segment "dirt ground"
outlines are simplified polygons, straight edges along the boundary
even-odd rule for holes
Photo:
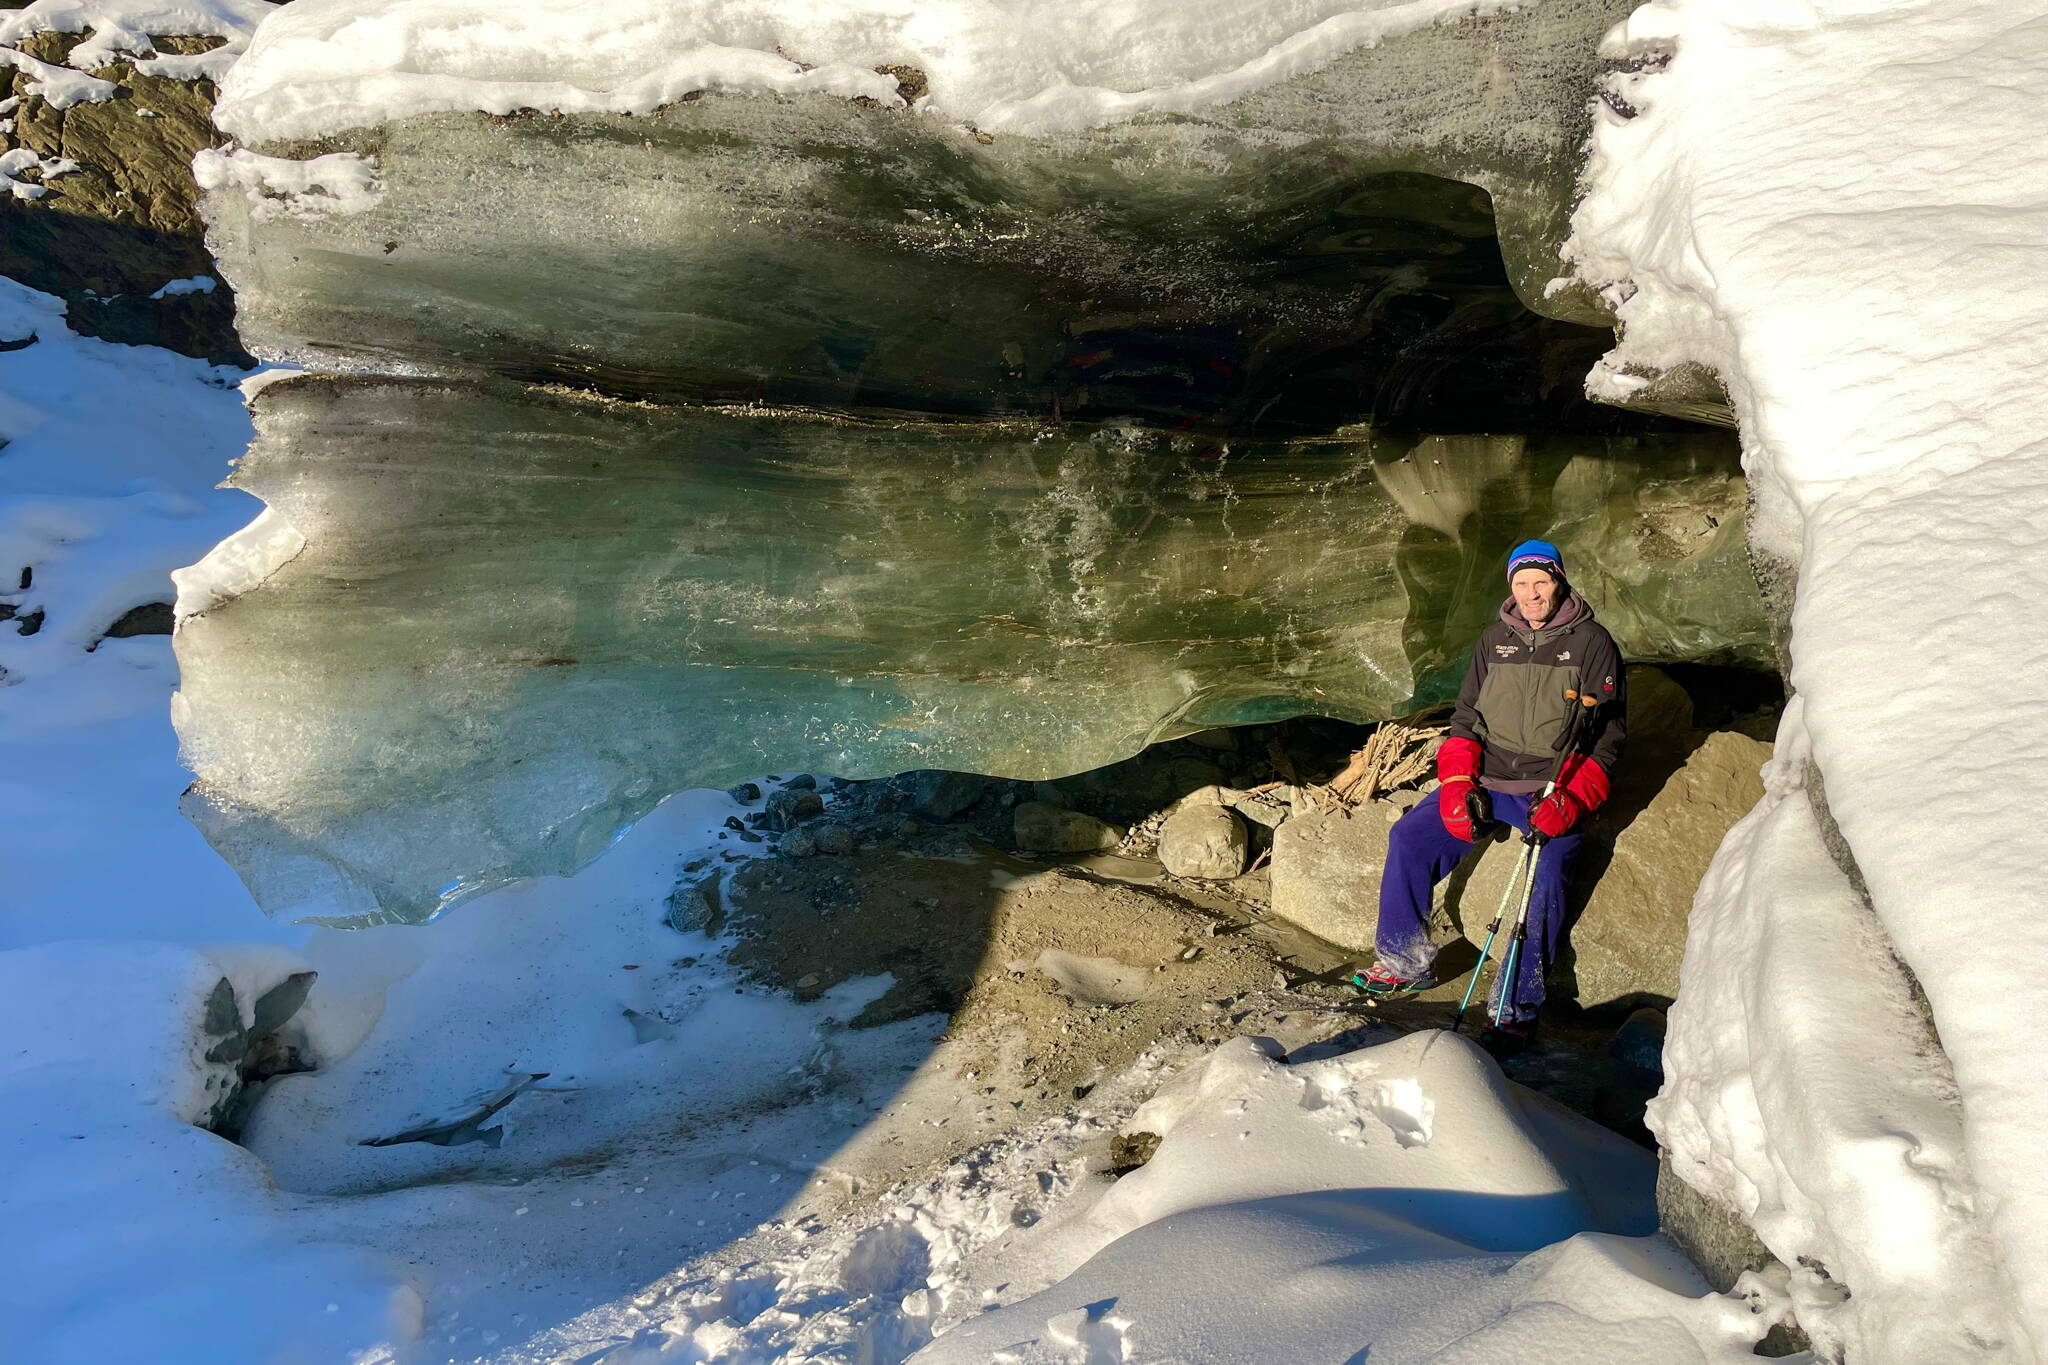
[[[945,1046],[959,1084],[974,1088],[983,1108],[1025,1118],[1069,1105],[1156,1045],[1204,1047],[1243,1033],[1267,1034],[1293,1049],[1382,1025],[1404,1030],[1448,1025],[1470,963],[1446,953],[1460,974],[1422,999],[1375,1007],[1346,982],[1356,957],[1260,911],[1254,900],[1166,877],[1156,863],[1108,855],[1034,862],[984,845],[964,854],[956,841],[945,856],[919,856],[915,850],[865,852],[843,857],[759,859],[738,872],[724,889],[735,963],[763,984],[811,997],[846,979],[888,973],[895,983],[850,1024],[857,1028],[939,1011],[950,1015]],[[1609,1057],[1610,1031],[1566,1027],[1506,1065],[1511,1076],[1641,1141],[1641,1109],[1655,1084]],[[1464,1026],[1475,1035],[1483,1022],[1476,1008]]]

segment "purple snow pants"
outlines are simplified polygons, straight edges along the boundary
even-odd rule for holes
[[[1379,962],[1403,977],[1418,977],[1428,970],[1436,954],[1427,929],[1433,890],[1475,847],[1448,832],[1433,794],[1407,812],[1391,831],[1380,891],[1376,946]],[[1533,1020],[1543,999],[1545,975],[1555,956],[1565,916],[1568,875],[1583,836],[1575,831],[1546,842],[1537,861],[1527,928],[1506,1010],[1501,1010],[1501,984],[1493,987],[1493,1014],[1508,1020]],[[1532,797],[1489,792],[1493,817],[1526,833]],[[1494,946],[1496,959],[1505,962],[1516,904],[1511,902]],[[1495,906],[1467,906],[1464,914],[1491,917]]]

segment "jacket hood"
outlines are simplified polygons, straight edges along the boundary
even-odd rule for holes
[[[1574,590],[1570,591],[1551,619],[1538,633],[1545,633],[1567,629],[1594,619],[1594,609]],[[1500,619],[1510,628],[1520,632],[1526,632],[1532,629],[1512,596],[1504,601],[1500,610]]]

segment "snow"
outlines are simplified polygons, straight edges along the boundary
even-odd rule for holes
[[[227,1365],[269,1361],[802,1361],[855,1344],[874,1365],[900,1361],[944,1330],[1018,1321],[1046,1359],[1209,1333],[1218,1300],[1200,1287],[1262,1264],[1335,1290],[1334,1311],[1266,1318],[1262,1358],[1303,1358],[1314,1341],[1414,1341],[1453,1317],[1477,1331],[1596,1341],[1583,1360],[1714,1360],[1742,1353],[1773,1307],[1709,1294],[1665,1247],[1623,1235],[1647,1227],[1647,1158],[1636,1149],[1512,1086],[1467,1044],[1434,1035],[1284,1064],[1247,1039],[1194,1066],[1162,1046],[1070,1110],[1012,1129],[929,1017],[855,1031],[844,1023],[890,982],[856,979],[803,1004],[741,980],[714,942],[664,922],[676,879],[747,856],[719,835],[738,806],[726,793],[686,792],[661,805],[583,873],[496,890],[431,925],[350,932],[271,924],[175,812],[182,783],[164,711],[176,676],[163,638],[98,639],[109,612],[130,599],[167,600],[170,568],[224,537],[236,581],[180,573],[179,602],[193,611],[291,551],[245,497],[211,486],[249,432],[239,393],[290,380],[73,336],[58,299],[0,285],[0,337],[38,340],[0,355],[0,587],[16,558],[33,570],[28,589],[1,595],[48,618],[31,637],[0,628],[0,819],[14,851],[0,923],[0,1096],[7,1181],[0,1184],[0,1302],[13,1352],[44,1365],[132,1358]],[[292,1031],[320,1069],[275,1081],[238,1147],[198,1127],[235,1073],[209,1054],[206,1001],[227,980],[246,1028],[263,993],[307,968],[319,975]],[[1103,1144],[1132,1123],[1168,1136],[1151,1167],[1120,1182],[1100,1174]],[[1099,960],[1071,955],[1040,964],[1089,990],[1117,988]],[[1305,1272],[1302,1248],[1344,1258]]]
[[[80,935],[127,935],[188,941],[227,937],[302,938],[305,931],[264,921],[239,882],[176,810],[176,796],[189,782],[164,717],[177,674],[167,637],[100,638],[132,606],[172,600],[171,569],[194,560],[261,510],[254,498],[213,487],[250,437],[249,419],[233,386],[242,374],[155,349],[114,345],[71,333],[60,300],[0,279],[0,338],[36,342],[0,354],[0,598],[15,608],[17,622],[0,622],[0,818],[16,856],[0,885],[0,948]],[[33,635],[20,635],[18,621],[41,611],[44,625]]]
[[[25,171],[37,171],[42,182],[79,170],[77,162],[61,158],[44,158],[28,148],[16,148],[0,154],[0,181],[14,199],[31,201],[42,198],[48,191],[45,183],[24,181],[18,178]]]
[[[1980,1196],[1969,1170],[1952,1076],[1913,1002],[1912,985],[1889,953],[1874,917],[1827,853],[1804,782],[1810,752],[1802,698],[1795,698],[1780,730],[1764,801],[1731,834],[1698,895],[1664,1058],[1671,1079],[1649,1115],[1676,1171],[1749,1221],[1786,1264],[1799,1321],[1826,1359],[2003,1360],[2015,1330],[1997,1294],[1997,1262],[1974,1212]]]
[[[115,86],[78,74],[129,57],[139,72],[174,79],[221,79],[247,48],[255,29],[275,8],[264,0],[37,0],[21,9],[0,13],[0,62],[9,61],[39,77],[42,94],[60,109],[81,102],[111,99]],[[90,35],[71,51],[63,68],[37,63],[11,50],[25,39],[43,32]],[[227,40],[209,52],[187,56],[158,56],[151,35],[214,36]]]
[[[1704,1164],[1680,1172],[1722,1194],[1754,1188],[1767,1242],[1785,1258],[1824,1244],[1871,1283],[1818,1322],[1872,1361],[1927,1359],[1888,1325],[1916,1302],[1888,1299],[1916,1282],[1973,1325],[2011,1323],[2010,1335],[1981,1349],[2015,1361],[2048,1359],[2048,1060],[2031,1025],[2048,1007],[2048,917],[2043,917],[2036,841],[2003,814],[2048,763],[2048,673],[2027,656],[2041,546],[2048,541],[2048,159],[2037,133],[2048,113],[2048,31],[2034,9],[1978,0],[1935,6],[1831,0],[1799,6],[1672,0],[1638,9],[1609,40],[1614,54],[1635,59],[1597,120],[1588,185],[1568,251],[1580,276],[1606,289],[1626,331],[1588,387],[1619,394],[1630,375],[1697,360],[1724,377],[1742,426],[1758,550],[1798,571],[1789,678],[1803,699],[1798,725],[1891,948],[1922,989],[1954,1079],[1959,1114],[1934,1125],[1926,1103],[1940,1066],[1929,1057],[1911,1125],[1933,1138],[1927,1170],[1910,1142],[1820,1151],[1822,1202],[1792,1198],[1787,1173],[1815,1155],[1806,1107],[1713,1038],[1719,1028],[1777,1037],[1691,1006],[1693,997],[1736,998],[1717,978],[1759,970],[1761,943],[1686,962],[1688,1003],[1673,1022],[1674,1102],[1659,1112]],[[1805,842],[1782,810],[1726,847],[1694,916],[1714,932],[1782,885],[1795,922],[1825,915],[1827,893],[1773,859]],[[1996,1269],[1963,1255],[1929,1281],[1912,1248],[1868,1244],[1883,1183],[1940,1238],[1968,1240],[1958,1220],[1977,1223]],[[1835,930],[1804,941],[1859,954],[1847,964],[1817,946],[1800,979],[1883,972],[1882,947],[1848,934],[1838,906]],[[1859,1065],[1882,1069],[1897,1021],[1881,1013]]]
[[[170,280],[148,296],[152,300],[191,294],[212,294],[218,281],[210,274]]]
[[[1513,1341],[1510,1358],[1632,1362],[1747,1359],[1765,1320],[1744,1301],[1712,1294],[1667,1246],[1626,1235],[1647,1227],[1651,1165],[1646,1153],[1508,1084],[1470,1041],[1434,1031],[1290,1063],[1269,1039],[1238,1038],[1196,1063],[1122,1125],[1164,1137],[1150,1163],[1123,1179],[1074,1181],[1061,1199],[1019,1218],[1018,1189],[1033,1188],[1009,1163],[1029,1149],[1070,1181],[1059,1135],[961,1164],[907,1199],[895,1217],[834,1232],[779,1261],[750,1267],[754,1293],[735,1304],[736,1276],[708,1286],[606,1364],[807,1359],[802,1321],[832,1291],[885,1299],[859,1339],[900,1342],[937,1328],[918,1362],[1237,1361],[1483,1359]],[[956,1222],[978,1187],[999,1218]]]
[[[352,153],[332,153],[303,161],[262,155],[240,148],[221,150],[208,148],[195,155],[192,168],[198,185],[208,191],[230,186],[242,188],[259,219],[282,215],[305,217],[364,211],[374,205],[382,192],[373,161]]]
[[[920,109],[991,132],[1039,134],[1101,126],[1150,113],[1183,113],[1229,101],[1416,29],[1509,8],[1510,0],[978,0],[739,0],[718,4],[636,0],[601,7],[565,0],[507,6],[464,0],[300,0],[271,19],[225,82],[215,118],[222,129],[245,142],[314,137],[429,112],[479,110],[502,115],[523,108],[590,113],[643,113],[700,90],[828,93],[900,106],[896,76],[876,68],[908,65],[925,73],[930,90]]]
[[[0,1310],[7,1318],[10,1358],[46,1365],[80,1365],[131,1356],[144,1343],[154,1361],[385,1360],[418,1329],[419,1296],[380,1258],[349,1247],[305,1241],[280,1219],[263,1167],[246,1151],[197,1127],[227,1069],[206,1059],[205,1002],[218,980],[236,977],[242,990],[264,991],[303,966],[283,951],[209,953],[189,947],[131,941],[75,941],[0,953],[0,1031],[10,1042],[0,1061],[0,1150],[8,1176],[0,1221]]]
[[[63,110],[82,103],[107,101],[113,98],[118,88],[115,84],[89,76],[69,68],[42,62],[12,48],[0,45],[0,66],[10,66],[29,78],[28,91],[46,100],[54,109]]]

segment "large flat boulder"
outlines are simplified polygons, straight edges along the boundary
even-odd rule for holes
[[[1661,736],[1630,752],[1618,769],[1611,801],[1592,817],[1573,881],[1573,922],[1551,989],[1561,993],[1569,980],[1578,1004],[1587,1009],[1620,1003],[1662,1003],[1675,997],[1691,902],[1712,857],[1729,828],[1762,798],[1761,768],[1771,754],[1771,745],[1735,732],[1679,733]],[[1519,841],[1490,842],[1450,880],[1443,907],[1469,940],[1479,942],[1511,876]]]
[[[1652,728],[1633,743],[1615,775],[1613,797],[1591,820],[1573,883],[1572,924],[1552,988],[1586,1007],[1668,1001],[1675,996],[1691,900],[1722,837],[1763,795],[1759,771],[1771,754],[1771,745],[1736,732],[1703,732],[1682,727],[1689,714],[1671,703],[1648,708],[1676,726]],[[1391,812],[1375,803],[1352,812],[1299,810],[1275,830],[1272,860],[1272,911],[1343,948],[1371,950]],[[1520,841],[1499,838],[1485,842],[1439,887],[1435,914],[1447,933],[1481,941],[1512,872]],[[1643,684],[1666,682],[1657,674]]]

